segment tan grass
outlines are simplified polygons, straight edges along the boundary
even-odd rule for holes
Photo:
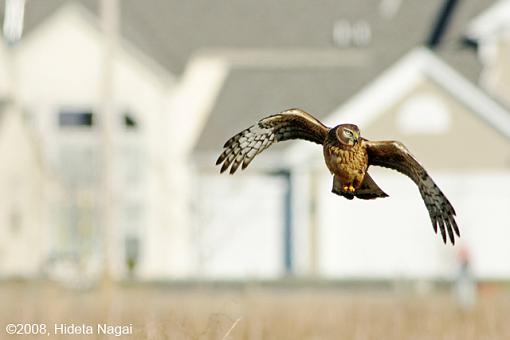
[[[454,339],[471,340],[510,339],[510,296],[504,291],[493,291],[482,293],[474,310],[462,313],[448,292],[419,295],[371,291],[354,291],[333,289],[271,288],[252,288],[232,290],[204,288],[184,289],[144,286],[118,288],[113,291],[109,304],[100,291],[79,292],[63,289],[51,284],[25,284],[0,284],[0,339],[23,339],[19,336],[7,336],[3,329],[7,323],[68,323],[85,324],[108,323],[115,325],[133,324],[134,336],[122,338],[143,339],[278,339],[338,339],[361,340],[401,339],[428,340]],[[89,337],[73,337],[70,339],[102,339],[107,337],[95,336]],[[52,335],[51,339],[69,339],[69,337]]]

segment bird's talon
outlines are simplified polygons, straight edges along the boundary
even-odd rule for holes
[[[346,192],[351,192],[351,193],[355,192],[355,188],[351,185],[345,185],[344,187],[343,185],[343,190]]]

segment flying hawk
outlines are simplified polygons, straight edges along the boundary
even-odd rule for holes
[[[448,233],[451,244],[455,243],[454,231],[460,237],[459,230],[454,217],[455,211],[450,202],[421,165],[401,142],[393,141],[370,141],[360,136],[359,128],[352,124],[342,124],[332,128],[327,127],[318,120],[308,113],[299,109],[291,109],[262,119],[257,123],[233,136],[224,144],[224,148],[215,165],[221,165],[221,174],[230,167],[230,174],[234,174],[240,165],[244,169],[248,166],[255,156],[274,143],[294,139],[302,139],[323,145],[323,152],[326,165],[333,175],[333,185],[332,192],[351,200],[355,197],[361,199],[371,199],[389,197],[386,193],[380,189],[367,172],[369,165],[386,167],[399,171],[413,180],[417,185],[430,216],[435,233],[439,227],[444,242],[446,243]]]

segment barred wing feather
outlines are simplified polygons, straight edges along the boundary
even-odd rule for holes
[[[241,164],[244,170],[258,154],[266,149],[274,143],[294,139],[301,139],[313,142],[319,144],[323,144],[329,129],[318,120],[306,112],[299,109],[291,109],[262,119],[257,123],[233,136],[224,144],[224,148],[215,165],[221,165],[221,174],[230,167],[230,174],[234,174]]]

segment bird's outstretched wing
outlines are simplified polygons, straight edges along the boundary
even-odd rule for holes
[[[299,109],[291,109],[262,119],[257,123],[250,127],[240,132],[228,140],[224,145],[224,149],[217,161],[216,165],[223,164],[220,171],[223,172],[230,167],[230,174],[233,174],[242,163],[242,169],[246,168],[254,158],[258,154],[274,143],[292,139],[304,139],[315,143],[322,144],[326,138],[329,128],[324,125],[318,120],[311,115]]]
[[[367,150],[369,165],[375,165],[390,168],[398,171],[410,177],[417,185],[428,210],[435,233],[439,227],[444,242],[446,243],[446,231],[448,233],[451,243],[455,243],[454,231],[460,237],[459,230],[455,220],[455,211],[451,204],[423,167],[412,155],[402,143],[394,141],[373,141],[363,140]]]

